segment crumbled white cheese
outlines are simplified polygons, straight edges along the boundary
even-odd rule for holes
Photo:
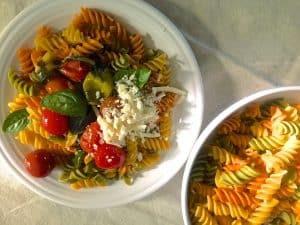
[[[98,115],[97,120],[101,127],[102,128],[104,141],[108,143],[120,146],[126,146],[125,140],[126,136],[139,137],[139,138],[150,137],[160,137],[156,123],[158,117],[156,108],[154,104],[154,99],[152,95],[148,96],[143,96],[137,87],[129,80],[121,80],[116,83],[116,89],[118,93],[120,100],[120,109],[112,108],[110,112],[103,115]],[[150,126],[152,130],[147,129]]]

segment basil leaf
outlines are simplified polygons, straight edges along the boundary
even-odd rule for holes
[[[141,89],[147,82],[151,74],[151,70],[150,70],[146,68],[141,68],[137,69],[137,70],[135,74],[136,78],[136,86]]]
[[[96,120],[96,116],[94,112],[91,107],[90,107],[85,115],[81,117],[70,117],[69,124],[69,128],[71,132],[71,133],[76,134],[82,132],[89,123]]]
[[[136,71],[135,69],[121,69],[117,71],[113,77],[113,80],[116,81],[120,80],[124,78],[128,79],[130,75],[135,75]]]
[[[28,119],[29,113],[25,110],[27,109],[21,109],[19,110],[18,110],[9,114],[4,121],[2,128],[3,132],[10,133],[15,133],[25,129],[30,122],[29,117]]]
[[[86,114],[87,108],[87,102],[84,96],[82,96],[79,92],[71,90],[60,90],[47,95],[41,100],[41,105],[47,108],[63,115],[72,116],[83,116]]]
[[[147,82],[151,74],[151,70],[143,67],[142,68],[134,69],[120,70],[113,76],[113,80],[116,81],[123,79],[128,79],[132,76],[134,76],[134,83],[137,87],[141,89]]]

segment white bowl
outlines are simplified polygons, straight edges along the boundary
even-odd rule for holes
[[[94,208],[115,206],[131,202],[146,196],[163,186],[178,172],[185,162],[195,141],[199,134],[203,115],[203,91],[200,72],[194,56],[187,42],[183,36],[171,22],[157,10],[145,2],[137,0],[71,0],[58,0],[54,1],[42,0],[23,11],[10,23],[2,33],[0,40],[0,49],[1,61],[0,65],[1,83],[1,106],[0,117],[2,122],[8,113],[7,103],[14,98],[16,93],[10,86],[6,77],[9,67],[17,67],[16,50],[23,45],[30,46],[32,44],[36,29],[42,25],[47,24],[59,29],[65,27],[74,15],[79,13],[81,6],[97,8],[110,13],[127,25],[131,31],[137,31],[146,37],[146,46],[160,48],[169,55],[174,76],[172,81],[173,85],[187,91],[187,96],[183,103],[174,111],[174,128],[176,132],[172,149],[165,154],[160,164],[154,168],[144,172],[138,177],[132,186],[127,186],[122,182],[118,182],[109,187],[89,189],[77,191],[71,190],[68,185],[62,184],[57,181],[59,170],[54,170],[49,177],[42,179],[33,178],[23,169],[23,159],[26,152],[30,151],[30,147],[18,144],[13,137],[2,133],[0,137],[1,149],[0,153],[16,176],[29,188],[42,196],[61,204],[79,208]]]
[[[290,103],[300,103],[300,86],[291,86],[289,87],[283,87],[270,89],[258,92],[242,99],[232,105],[226,109],[221,113],[213,120],[209,124],[203,131],[195,143],[193,147],[190,155],[185,166],[182,183],[181,192],[181,202],[182,214],[184,221],[184,225],[191,225],[188,207],[189,181],[191,172],[193,167],[195,160],[200,153],[203,145],[215,134],[216,129],[221,123],[223,121],[231,115],[237,112],[241,111],[249,104],[254,102],[257,103],[262,103],[269,100],[279,98],[283,98]]]

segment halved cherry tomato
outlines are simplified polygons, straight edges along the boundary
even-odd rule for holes
[[[93,152],[98,151],[101,144],[104,144],[104,141],[102,137],[102,132],[98,123],[96,122],[94,122],[87,126],[80,139],[80,145],[83,150],[87,152]]]
[[[46,89],[48,93],[50,93],[60,90],[69,89],[68,80],[63,77],[58,76],[56,77],[55,77],[51,80],[45,85],[45,89]]]
[[[69,118],[56,112],[52,111],[48,109],[44,109],[42,113],[42,126],[50,133],[54,135],[62,135],[66,133],[68,131],[69,127]]]
[[[84,79],[89,71],[90,71],[90,65],[87,63],[77,60],[70,60],[66,62],[65,62],[60,69],[60,72],[70,79],[71,80],[75,82],[79,82],[83,80],[85,80]]]
[[[32,176],[37,177],[44,177],[48,175],[53,169],[55,165],[55,160],[52,154],[44,150],[40,149],[41,150],[36,150],[26,155],[24,161],[24,165],[27,170]]]
[[[125,158],[125,151],[121,148],[117,146],[108,144],[105,143],[105,144],[100,145],[99,150],[94,153],[95,160],[96,166],[102,169],[115,169],[120,167],[124,164]]]

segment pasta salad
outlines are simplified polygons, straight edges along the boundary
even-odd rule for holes
[[[62,166],[63,171],[59,178],[61,182],[69,183],[73,189],[108,185],[121,178],[127,184],[132,184],[136,175],[142,170],[147,169],[158,163],[163,152],[170,149],[171,145],[172,125],[172,109],[185,97],[185,92],[170,86],[171,70],[167,54],[160,50],[147,48],[144,43],[142,35],[130,33],[121,23],[108,14],[96,9],[82,7],[80,13],[74,17],[67,27],[60,30],[47,26],[39,27],[34,42],[34,47],[23,47],[18,49],[17,55],[19,60],[20,68],[8,70],[8,79],[10,83],[17,91],[15,99],[8,103],[9,113],[2,126],[2,130],[7,133],[12,133],[20,143],[33,145],[34,150],[25,156],[24,166],[33,177],[46,177],[55,166]]]
[[[300,141],[299,104],[291,104],[283,99],[277,99],[261,104],[252,104],[248,106],[241,112],[235,114],[228,118],[220,124],[213,139],[203,147],[203,151],[197,157],[190,176],[189,197],[189,211],[192,224],[213,225],[231,224],[236,225],[267,225],[288,224],[293,225],[300,224],[300,163],[299,159]]]

